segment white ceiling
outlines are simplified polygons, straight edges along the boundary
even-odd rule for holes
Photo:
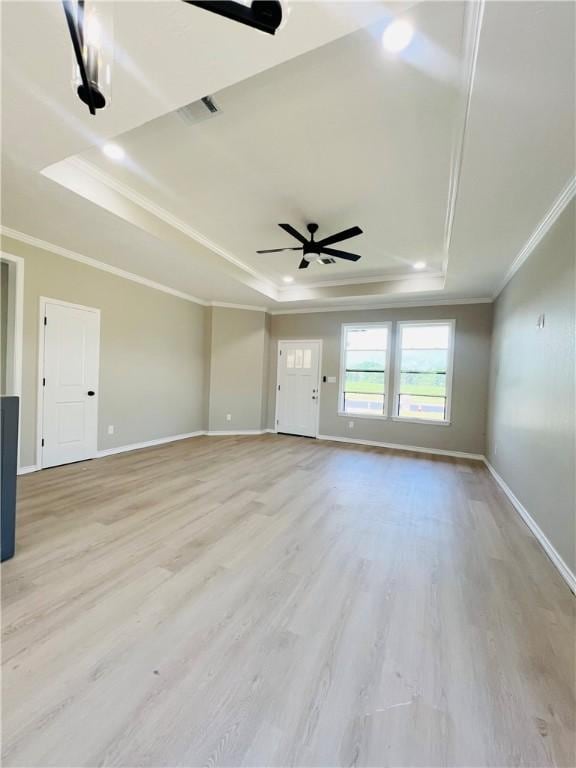
[[[459,61],[464,12],[462,3],[424,6],[413,14],[430,51],[440,51],[447,65],[443,80],[430,74],[425,54],[418,58],[418,67],[382,57],[382,22],[347,36],[217,93],[214,98],[222,111],[219,116],[191,126],[174,112],[117,137],[129,157],[123,164],[110,161],[96,148],[84,153],[83,158],[236,255],[243,262],[280,286],[282,276],[288,274],[305,283],[363,277],[391,277],[411,271],[413,262],[424,259],[436,273],[442,269],[444,224],[453,129],[457,116]],[[319,237],[359,224],[365,234],[340,246],[363,255],[361,261],[297,270],[301,254],[256,255],[256,249],[300,245],[277,227],[277,222],[288,222],[304,233],[308,220],[320,223]]]
[[[286,26],[274,39],[176,1],[115,3],[115,49],[118,53],[111,108],[91,118],[70,89],[70,49],[60,3],[3,3],[3,225],[207,300],[277,307],[300,307],[349,302],[360,304],[411,299],[451,300],[492,296],[528,239],[574,174],[574,5],[560,2],[488,3],[484,6],[459,3],[294,3]],[[362,255],[361,261],[297,270],[299,254],[256,255],[255,250],[293,245],[276,223],[286,221],[302,231],[310,220],[318,222],[323,236],[358,223],[365,234],[338,246]],[[379,39],[393,12],[410,18],[416,29],[415,42],[397,58],[383,53]],[[186,125],[174,110],[211,93],[223,112],[197,125]],[[98,147],[111,136],[127,150],[127,161],[115,164],[103,156]],[[411,270],[416,259],[428,262],[425,276]],[[296,278],[292,287],[282,287],[284,274]]]

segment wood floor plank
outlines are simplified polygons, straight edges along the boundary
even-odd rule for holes
[[[576,766],[575,687],[576,600],[480,462],[282,436],[199,438],[41,472],[19,479],[17,557],[2,565],[3,761],[5,766],[303,766],[572,767]]]

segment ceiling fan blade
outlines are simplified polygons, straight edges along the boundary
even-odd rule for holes
[[[303,250],[302,246],[298,247],[292,247],[272,249],[264,250],[260,250],[256,251],[257,254],[276,253],[276,252],[289,251],[296,251]]]
[[[350,238],[354,237],[363,233],[360,227],[356,226],[340,232],[325,238],[317,242],[317,244],[322,247],[325,245],[329,245]]]
[[[293,227],[290,224],[282,223],[277,226],[281,227],[281,228],[296,239],[303,244],[307,244],[309,241],[302,235]]]
[[[361,257],[360,255],[354,254],[348,252],[335,249],[327,248],[322,248],[321,253],[326,254],[333,257],[351,261],[358,261]]]
[[[310,262],[305,258],[303,258],[300,263],[298,268],[300,269],[304,269],[309,267]]]

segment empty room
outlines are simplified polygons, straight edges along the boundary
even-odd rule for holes
[[[0,288],[1,490],[1,763],[8,768],[350,768],[576,768],[576,3],[569,0],[424,0],[0,0],[2,42]]]

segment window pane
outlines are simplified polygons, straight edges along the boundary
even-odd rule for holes
[[[400,340],[401,344],[399,382],[394,401],[394,411],[399,417],[433,421],[443,421],[449,418],[446,395],[448,387],[447,374],[449,362],[448,357],[448,349],[451,340],[452,324],[410,325],[401,326]]]
[[[294,368],[294,364],[295,356],[293,351],[288,351],[287,354],[287,368]]]
[[[444,397],[429,397],[421,395],[410,395],[402,394],[398,396],[399,398],[399,408],[398,415],[402,417],[441,421],[445,419],[445,403],[446,401]]]
[[[346,370],[371,370],[382,371],[385,369],[386,355],[386,351],[347,351],[345,364]]]
[[[402,329],[402,348],[425,349],[447,349],[449,342],[450,326],[446,325],[432,325],[430,326],[404,326]]]
[[[365,373],[352,372],[346,371],[345,384],[344,388],[346,392],[365,393],[374,393],[383,394],[385,386],[385,375],[383,372]]]
[[[400,386],[399,390],[400,394],[408,394],[436,396],[446,396],[446,374],[402,372],[400,380]]]
[[[303,368],[308,369],[312,368],[311,367],[311,350],[309,349],[305,349],[304,352],[303,364]]]
[[[373,415],[384,415],[384,396],[375,394],[357,394],[344,392],[344,412],[348,414]]]
[[[387,347],[387,342],[388,328],[379,328],[353,329],[347,329],[346,336],[346,349],[350,350],[385,350]]]
[[[402,352],[401,361],[401,371],[432,372],[446,372],[447,368],[447,350],[424,349],[420,350],[403,348]]]
[[[385,374],[388,352],[388,326],[368,325],[364,327],[344,327],[344,357],[342,361],[344,369],[343,378],[340,382],[341,390],[341,406],[344,413],[368,416],[385,416]]]
[[[303,350],[301,349],[296,349],[295,352],[295,368],[302,368],[303,358]]]

